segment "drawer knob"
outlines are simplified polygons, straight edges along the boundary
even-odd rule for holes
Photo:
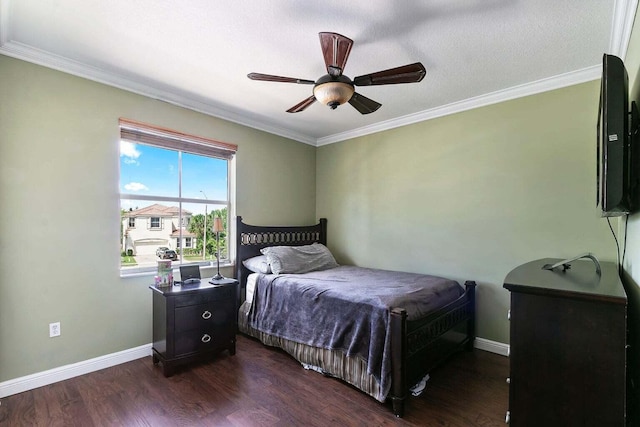
[[[207,343],[211,341],[211,336],[207,334],[204,334],[201,339],[201,340],[203,343]]]
[[[210,311],[207,310],[202,313],[202,318],[206,320],[210,318],[211,318],[212,314]]]
[[[509,376],[506,380],[506,383],[509,384],[511,383],[510,377]]]
[[[505,419],[505,423],[509,424],[510,422],[510,411],[507,411],[506,414]]]
[[[507,317],[508,320],[511,320],[511,310],[508,310]]]

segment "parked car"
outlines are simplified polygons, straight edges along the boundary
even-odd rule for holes
[[[163,259],[177,260],[178,257],[176,251],[172,250],[165,250],[161,257]]]
[[[156,251],[156,255],[161,258],[163,258],[164,253],[170,249],[167,247],[158,247]]]

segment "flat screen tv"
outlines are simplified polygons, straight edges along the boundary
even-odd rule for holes
[[[603,69],[602,73],[597,131],[597,204],[602,216],[618,216],[633,213],[638,207],[638,174],[635,170],[639,166],[636,158],[638,154],[637,145],[637,115],[634,102],[632,110],[634,114],[630,114],[628,88],[628,76],[623,61],[616,56],[605,54],[603,58]]]

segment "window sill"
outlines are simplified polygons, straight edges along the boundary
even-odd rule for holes
[[[146,277],[152,278],[157,275],[157,268],[153,267],[145,267],[147,268],[128,271],[120,271],[120,278],[123,279]],[[215,275],[215,272],[217,268],[217,263],[215,262],[206,261],[206,262],[197,265],[202,269],[210,269],[214,271],[211,276]],[[227,259],[226,261],[220,261],[220,269],[225,268],[225,269],[230,267],[235,269],[235,264]],[[179,274],[179,265],[171,267],[174,275]],[[203,278],[209,277],[209,275],[203,275]],[[192,262],[188,265],[194,265]]]

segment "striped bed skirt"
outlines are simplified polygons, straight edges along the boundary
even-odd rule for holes
[[[238,313],[238,325],[240,332],[260,340],[265,345],[281,348],[293,357],[305,367],[342,380],[350,384],[379,401],[384,402],[387,394],[380,389],[378,381],[371,375],[367,373],[367,362],[359,357],[348,357],[342,352],[338,350],[330,350],[306,345],[267,334],[250,327],[248,323],[248,314],[252,303],[245,301],[241,306]]]

